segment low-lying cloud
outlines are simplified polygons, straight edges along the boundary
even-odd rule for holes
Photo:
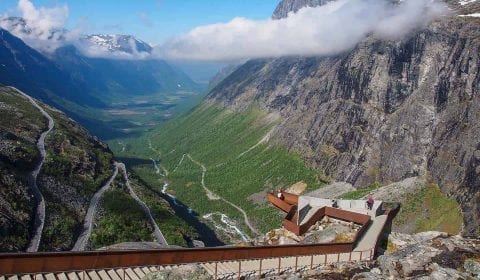
[[[69,14],[69,7],[65,4],[52,7],[37,7],[29,0],[19,0],[17,6],[19,17],[12,17],[6,14],[0,16],[0,28],[6,29],[14,35],[20,38],[31,47],[39,51],[46,53],[51,53],[62,46],[69,45],[73,45],[85,56],[92,57],[118,59],[145,59],[151,56],[149,53],[137,50],[136,45],[133,39],[129,39],[128,45],[130,52],[109,49],[107,45],[98,45],[88,40],[84,31],[89,29],[82,25],[72,30],[65,29],[65,27]],[[116,36],[112,36],[114,41]],[[115,40],[114,44],[119,44]]]
[[[69,14],[69,9],[67,5],[58,6],[51,8],[44,8],[46,7],[37,8],[28,0],[18,0],[17,9],[21,17],[22,18],[10,18],[6,15],[2,16],[0,23],[0,27],[10,31],[15,36],[19,37],[32,47],[49,53],[65,43],[64,42],[72,39],[77,36],[76,31],[66,32],[65,33],[64,26]]]
[[[78,28],[68,31],[65,26],[69,13],[68,5],[59,5],[50,8],[34,6],[30,0],[18,0],[17,10],[23,20],[17,18],[13,20],[6,15],[0,16],[0,26],[19,37],[32,47],[43,52],[50,53],[62,46],[70,44],[76,46],[85,56],[118,59],[160,59],[194,61],[241,61],[246,59],[287,56],[324,56],[337,54],[348,50],[370,35],[388,39],[398,39],[423,26],[434,19],[448,13],[446,5],[439,0],[337,0],[316,8],[305,8],[282,19],[251,20],[243,17],[237,17],[228,22],[200,26],[185,34],[177,36],[156,47],[152,51],[138,50],[134,41],[129,42],[131,51],[113,50],[102,44],[96,44],[86,39],[84,32],[87,28]],[[153,22],[144,14],[139,14],[139,20],[153,28]]]
[[[405,0],[393,5],[391,1],[373,0],[339,0],[320,7],[302,9],[295,14],[290,14],[288,18],[277,20],[270,19],[261,21],[256,21],[240,17],[234,19],[229,22],[207,25],[198,27],[185,34],[178,36],[155,48],[154,54],[158,57],[177,60],[222,61],[256,58],[288,56],[322,56],[338,54],[352,48],[367,36],[371,35],[387,39],[395,39],[403,37],[414,30],[423,26],[435,18],[448,13],[445,4],[430,0]]]

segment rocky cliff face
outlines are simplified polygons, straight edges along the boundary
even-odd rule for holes
[[[455,196],[462,205],[465,216],[466,235],[479,235],[480,215],[480,121],[480,22],[478,18],[452,16],[431,24],[426,28],[400,41],[387,41],[369,38],[356,46],[352,51],[334,57],[310,58],[284,58],[249,61],[218,85],[209,95],[209,99],[241,111],[255,102],[265,110],[280,113],[284,119],[271,136],[271,142],[285,146],[290,150],[300,152],[308,162],[336,180],[349,182],[358,187],[366,186],[376,181],[388,183],[423,174],[432,181],[439,184],[443,192]],[[285,5],[291,1],[284,1],[279,6]]]
[[[41,245],[41,250],[65,250],[71,248],[80,230],[90,200],[94,193],[111,174],[110,165],[110,160],[113,156],[107,146],[93,137],[84,129],[60,112],[43,104],[41,105],[55,121],[54,130],[49,134],[45,142],[47,154],[45,162],[37,179],[37,183],[46,201],[46,218]],[[36,143],[40,135],[45,129],[47,125],[47,119],[30,102],[16,91],[10,88],[0,87],[0,251],[21,251],[25,249],[31,237],[36,202],[29,187],[26,177],[34,168],[39,158]]]
[[[302,8],[307,7],[314,7],[323,5],[327,3],[336,0],[282,0],[278,5],[273,14],[272,18],[274,19],[278,19],[285,18],[287,17],[289,13],[293,12],[295,13]]]

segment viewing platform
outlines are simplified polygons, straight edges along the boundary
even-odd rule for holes
[[[271,193],[266,197],[273,205],[287,214],[282,224],[286,229],[300,235],[308,231],[310,227],[325,217],[356,224],[354,239],[350,242],[330,242],[310,244],[272,245],[243,247],[192,248],[151,250],[75,252],[0,254],[0,280],[140,280],[148,274],[195,265],[202,267],[214,279],[241,279],[245,277],[264,277],[317,269],[325,265],[350,262],[361,262],[373,260],[387,224],[392,220],[398,209],[391,210],[385,209],[380,201],[375,202],[371,210],[364,207],[366,201],[356,200],[337,200],[336,205],[332,205],[332,200],[282,193],[281,199]]]

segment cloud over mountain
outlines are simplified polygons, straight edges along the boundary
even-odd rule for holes
[[[30,0],[18,0],[17,9],[21,17],[12,18],[5,15],[0,18],[0,27],[5,29],[26,42],[27,44],[36,49],[47,52],[51,52],[68,41],[77,37],[78,35],[75,31],[65,32],[64,27],[69,14],[69,9],[67,5],[56,6],[52,8],[46,8],[44,7],[36,8]]]
[[[206,60],[215,61],[284,56],[320,56],[337,54],[352,48],[369,34],[383,38],[400,38],[415,29],[423,26],[435,18],[447,13],[446,6],[440,2],[428,0],[406,0],[394,5],[391,1],[369,0],[338,0],[319,7],[311,8],[304,8],[286,18],[276,20],[272,19],[257,21],[239,17],[225,23],[212,24],[198,27],[185,34],[175,37],[154,49],[155,55],[163,58],[183,60]]]
[[[68,45],[73,45],[82,52],[85,56],[92,57],[98,57],[116,59],[144,59],[150,57],[151,47],[146,43],[128,35],[84,35],[84,28],[76,28],[68,31],[65,27],[69,14],[69,7],[66,5],[59,5],[52,7],[37,7],[29,0],[18,0],[17,9],[20,17],[14,17],[7,15],[0,16],[0,27],[7,30],[35,49],[45,53],[52,53],[59,48]]]

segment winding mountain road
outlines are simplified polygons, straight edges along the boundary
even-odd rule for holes
[[[91,234],[93,221],[97,210],[97,207],[104,193],[110,188],[113,181],[118,173],[118,168],[115,164],[113,174],[110,178],[94,195],[90,202],[84,222],[82,232],[76,242],[72,250],[73,251],[84,251],[88,241]]]
[[[40,160],[37,164],[35,168],[28,176],[27,180],[30,187],[33,193],[35,199],[37,203],[35,214],[34,229],[34,234],[30,241],[27,252],[37,252],[41,241],[45,220],[45,201],[43,196],[37,184],[37,178],[44,163],[46,156],[45,143],[45,139],[49,133],[53,130],[54,126],[54,121],[52,117],[31,97],[23,92],[13,87],[8,87],[18,92],[26,98],[27,98],[32,105],[38,109],[41,113],[48,121],[48,128],[40,136],[37,142],[37,148],[40,153]]]
[[[128,176],[127,170],[126,169],[125,164],[121,163],[116,163],[116,168],[120,169],[122,171],[125,182],[126,185],[130,193],[130,194],[137,202],[140,205],[144,212],[148,217],[152,226],[153,226],[154,230],[154,234],[156,239],[159,244],[164,245],[168,245],[168,244],[165,238],[152,215],[150,210],[148,206],[137,196],[135,192],[131,186]]]

